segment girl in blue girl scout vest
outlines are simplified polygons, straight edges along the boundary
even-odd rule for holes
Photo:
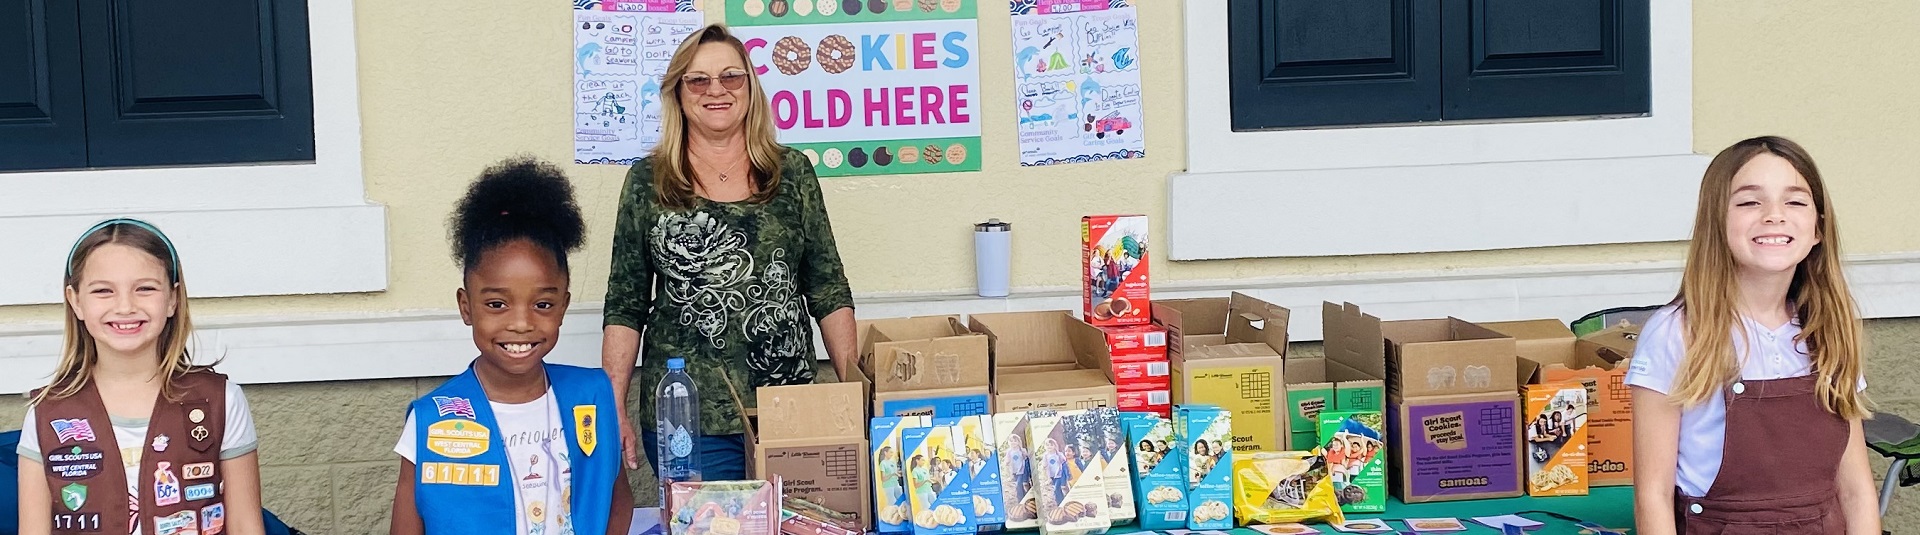
[[[616,411],[608,378],[601,370],[542,362],[553,347],[570,300],[567,254],[584,242],[584,225],[569,182],[557,167],[531,160],[509,160],[486,170],[463,197],[451,219],[454,258],[464,269],[463,287],[456,292],[458,307],[480,353],[467,370],[413,402],[395,450],[403,459],[393,510],[392,534],[463,534],[571,535],[626,534],[631,520],[632,500],[622,464]]]

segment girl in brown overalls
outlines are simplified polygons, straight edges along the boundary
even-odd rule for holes
[[[1625,381],[1634,387],[1634,443],[1636,519],[1640,534],[1880,534],[1877,500],[1860,424],[1867,414],[1860,346],[1861,324],[1843,276],[1833,207],[1813,161],[1799,145],[1776,136],[1743,140],[1718,154],[1706,169],[1679,296],[1644,325]]]

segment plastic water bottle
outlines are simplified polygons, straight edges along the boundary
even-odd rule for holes
[[[666,503],[671,483],[677,481],[700,481],[700,453],[698,445],[701,434],[698,395],[693,381],[685,369],[684,359],[676,357],[668,360],[667,373],[660,381],[656,390],[657,437],[656,470],[661,487],[662,502]]]

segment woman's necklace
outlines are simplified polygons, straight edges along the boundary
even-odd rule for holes
[[[719,178],[723,183],[730,179],[730,173],[739,168],[742,162],[737,162],[726,170],[717,173]],[[715,166],[711,162],[707,162],[705,157],[700,157],[699,159],[706,164],[709,169],[715,169]]]

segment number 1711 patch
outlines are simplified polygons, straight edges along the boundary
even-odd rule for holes
[[[71,513],[67,514],[53,514],[52,528],[56,530],[62,530],[92,532],[97,532],[101,530],[99,513]]]

